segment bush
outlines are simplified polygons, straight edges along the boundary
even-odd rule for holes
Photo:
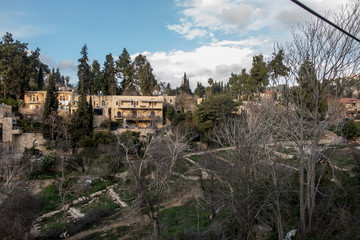
[[[12,110],[15,111],[19,110],[18,109],[18,103],[15,99],[11,98],[3,99],[5,98],[0,98],[0,104],[2,103],[12,106]]]
[[[359,130],[354,121],[355,120],[349,119],[344,119],[343,121],[339,123],[338,127],[337,134],[343,136],[347,139],[350,140],[354,138],[355,137],[359,136]]]

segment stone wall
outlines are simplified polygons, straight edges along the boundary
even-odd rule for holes
[[[25,148],[30,148],[34,147],[38,149],[44,153],[45,151],[46,153],[46,149],[42,146],[46,141],[43,137],[42,133],[23,133],[19,135],[13,135],[13,140],[12,144],[13,146],[13,150],[15,154],[22,154]]]
[[[135,132],[139,132],[140,134],[140,138],[146,138],[148,134],[150,134],[155,133],[155,129],[144,129],[136,128],[130,129],[122,128],[120,129],[115,130],[117,131],[113,131],[114,134],[119,135],[127,131]]]

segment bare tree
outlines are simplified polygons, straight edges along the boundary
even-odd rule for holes
[[[4,181],[1,187],[2,190],[6,192],[10,192],[18,186],[19,186],[22,181],[26,178],[28,174],[30,169],[30,165],[28,160],[26,158],[22,158],[13,154],[7,149],[3,146],[1,150],[0,148],[0,174],[2,178]]]
[[[180,134],[177,129],[174,134],[164,133],[160,133],[156,135],[149,136],[147,143],[134,144],[131,140],[119,142],[125,153],[125,161],[128,167],[129,174],[131,178],[132,187],[136,197],[132,204],[133,211],[143,211],[148,215],[152,223],[154,232],[153,233],[154,239],[160,239],[161,235],[160,230],[159,215],[161,211],[160,204],[168,197],[172,194],[170,185],[170,180],[177,165],[184,155],[189,149],[188,143],[190,139],[188,134]]]
[[[351,88],[351,79],[353,75],[359,72],[360,62],[360,44],[320,20],[314,20],[300,26],[299,31],[293,31],[293,42],[287,46],[285,61],[290,70],[289,76],[279,80],[278,84],[286,84],[280,97],[281,107],[276,107],[278,134],[295,144],[299,162],[299,193],[301,230],[304,235],[311,230],[313,214],[316,208],[316,198],[321,180],[321,176],[316,175],[316,169],[322,166],[316,164],[320,154],[319,141],[325,130],[332,125],[338,116],[339,102],[345,91]],[[330,12],[326,15],[333,20],[339,26],[355,35],[360,33],[360,4],[351,5],[345,6],[339,14]],[[331,97],[332,103],[327,102]]]
[[[283,239],[284,224],[283,217],[287,209],[284,203],[288,193],[291,189],[289,178],[293,174],[294,169],[285,167],[279,164],[279,157],[276,153],[280,147],[279,139],[275,139],[276,123],[275,115],[271,107],[274,103],[272,100],[258,104],[248,105],[248,114],[238,117],[225,119],[214,129],[213,140],[219,146],[228,149],[220,153],[216,152],[205,155],[199,163],[201,170],[207,173],[205,178],[201,179],[204,200],[210,207],[212,214],[211,218],[215,219],[219,212],[226,213],[232,221],[222,223],[222,234],[226,227],[237,225],[232,229],[237,229],[233,236],[242,239],[251,239],[253,227],[257,224],[264,224],[277,227],[278,239]]]

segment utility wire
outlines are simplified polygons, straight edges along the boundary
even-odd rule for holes
[[[322,16],[316,12],[300,2],[296,0],[290,0],[307,11],[324,21],[337,29],[348,36],[357,41],[360,42],[360,40],[340,27],[335,24]]]

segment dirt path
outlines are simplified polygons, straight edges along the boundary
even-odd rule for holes
[[[106,233],[115,228],[121,227],[124,226],[130,226],[136,224],[137,228],[142,226],[146,226],[151,221],[145,216],[136,216],[138,217],[133,217],[128,219],[122,220],[116,222],[102,227],[81,232],[66,239],[73,240],[78,240],[95,233],[102,232]]]

